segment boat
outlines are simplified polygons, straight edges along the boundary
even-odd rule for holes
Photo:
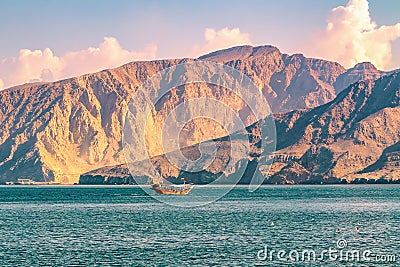
[[[184,184],[164,184],[160,183],[152,184],[150,189],[154,190],[157,194],[172,195],[185,195],[189,193],[192,189],[194,186],[194,184],[187,184],[185,181]]]

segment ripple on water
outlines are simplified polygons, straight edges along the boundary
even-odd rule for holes
[[[245,266],[263,264],[257,261],[257,252],[265,245],[275,249],[325,249],[335,246],[337,239],[345,239],[351,248],[379,250],[377,252],[396,253],[400,245],[398,227],[400,220],[400,186],[322,186],[272,187],[266,186],[251,194],[245,186],[237,188],[215,203],[189,209],[165,205],[144,194],[139,187],[77,187],[0,188],[0,265],[34,266],[39,265],[55,266],[120,265],[140,265],[144,266],[161,265],[188,265],[192,266],[217,265]],[[196,197],[218,194],[218,187],[211,189],[192,189]],[[290,263],[275,262],[270,266],[294,266]],[[174,198],[178,201],[191,201],[190,195],[183,198]],[[346,266],[341,263],[334,263],[329,266]]]

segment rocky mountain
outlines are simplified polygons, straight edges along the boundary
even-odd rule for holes
[[[389,76],[382,77],[374,81],[370,80],[357,82],[341,92],[335,100],[316,108],[293,111],[288,113],[279,113],[274,115],[277,128],[277,150],[274,154],[274,162],[270,171],[263,172],[263,167],[260,168],[260,174],[266,183],[292,184],[299,183],[335,183],[400,182],[400,113],[400,73],[395,73]],[[216,175],[222,173],[224,167],[230,159],[225,159],[215,164],[213,169],[208,169],[191,177],[186,173],[177,171],[171,172],[166,162],[160,156],[152,159],[154,165],[164,177],[177,182],[180,177],[189,177],[193,183],[206,183],[212,181]],[[113,177],[114,173],[106,168],[102,168],[82,175],[81,182],[90,181],[95,174],[101,177]],[[264,122],[260,120],[259,124],[249,126],[247,132],[241,134],[254,136],[254,128],[263,127]],[[250,159],[250,163],[254,161],[260,161],[261,165],[270,158],[256,157]],[[241,161],[236,159],[236,168],[240,166]],[[223,152],[229,155],[229,150]],[[122,170],[127,166],[120,166]]]
[[[355,83],[340,93],[334,101],[308,111],[297,111],[276,116],[277,125],[281,132],[279,140],[277,153],[293,155],[297,158],[296,162],[313,175],[325,178],[343,178],[350,181],[361,178],[360,173],[366,172],[370,166],[374,164],[382,157],[386,157],[385,150],[395,145],[400,139],[400,76],[398,72],[389,76],[385,76],[374,81],[370,80]],[[282,172],[287,170],[287,165],[272,175],[284,177]],[[301,169],[294,167],[297,171]]]
[[[150,76],[164,69],[189,60],[162,60],[147,62],[134,62],[113,70],[109,70],[52,83],[27,85],[0,91],[0,126],[2,130],[0,134],[0,180],[15,180],[20,177],[30,178],[39,181],[57,181],[67,183],[76,182],[81,173],[97,167],[125,162],[121,146],[122,133],[121,129],[129,100],[135,89],[140,85]]]
[[[277,48],[270,46],[255,47],[247,46],[236,48],[232,48],[216,52],[200,57],[201,60],[207,60],[225,64],[241,71],[251,78],[259,87],[267,98],[274,112],[284,112],[301,108],[310,108],[315,107],[330,101],[336,97],[337,91],[333,85],[339,75],[343,74],[347,71],[340,64],[324,60],[307,58],[300,54],[290,55],[282,54]]]
[[[301,108],[312,108],[333,100],[342,89],[355,80],[371,77],[371,68],[360,68],[356,66],[357,71],[346,70],[337,63],[318,59],[311,59],[299,54],[286,56],[273,46],[263,46],[257,47],[243,46],[215,52],[196,59],[179,59],[129,63],[118,68],[51,83],[28,84],[0,91],[0,182],[13,181],[21,177],[41,181],[56,181],[64,183],[77,182],[80,174],[100,167],[120,164],[124,162],[121,140],[121,130],[129,99],[141,84],[154,74],[166,68],[173,67],[180,63],[204,60],[219,62],[234,67],[249,76],[266,96],[274,112],[285,112]],[[176,88],[159,103],[159,117],[152,126],[156,134],[167,113],[173,106],[199,96],[208,96],[228,104],[239,112],[244,108],[243,103],[234,99],[227,90],[211,85],[198,83]],[[210,127],[208,131],[200,130],[207,128],[204,121],[199,121],[190,126],[186,138],[188,146],[212,138],[219,138],[226,134],[222,128]],[[284,115],[278,115],[295,123],[302,115],[301,110]],[[154,156],[160,153],[154,145],[151,149]]]
[[[378,70],[372,63],[368,62],[363,62],[365,63],[360,63],[355,65],[354,67],[350,69],[338,76],[334,84],[334,86],[338,92],[342,91],[344,89],[349,86],[349,85],[361,80],[375,80],[385,75],[389,74],[391,74],[386,72]]]

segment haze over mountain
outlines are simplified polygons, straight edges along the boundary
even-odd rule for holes
[[[363,130],[387,117],[392,124],[396,115],[394,110],[385,110],[398,104],[396,96],[398,85],[397,74],[380,79],[376,83],[367,79],[376,79],[388,73],[377,70],[372,64],[363,63],[347,70],[337,63],[318,59],[307,58],[300,54],[290,55],[282,54],[277,48],[270,46],[241,46],[215,52],[196,59],[180,59],[133,62],[114,69],[51,83],[28,84],[0,91],[0,181],[14,181],[20,177],[29,178],[39,181],[57,181],[65,183],[77,182],[80,174],[97,168],[125,163],[121,143],[121,132],[128,101],[138,87],[148,78],[161,70],[180,63],[198,60],[207,60],[226,64],[248,75],[265,95],[276,115],[278,128],[278,145],[282,152],[302,158],[299,165],[322,174],[346,175],[339,169],[344,166],[349,170],[358,171],[377,160],[386,145],[393,145],[397,138],[376,144],[374,139],[365,137],[361,129],[356,131],[354,123],[359,122]],[[226,103],[239,112],[244,108],[240,101],[236,101],[228,91],[218,87],[205,84],[192,84],[175,89],[160,102],[156,123],[152,126],[155,133],[170,109],[178,103],[201,96],[211,97]],[[226,134],[220,127],[208,127],[203,120],[194,123],[188,132],[186,145],[190,146],[210,138],[220,138]],[[324,155],[322,143],[326,143],[331,154],[332,168],[319,169],[308,164],[307,159]],[[354,130],[354,142],[367,141],[368,146],[348,146],[363,152],[351,161],[350,153],[346,159],[338,147],[352,142],[345,138]],[[354,82],[364,79],[368,81],[343,90]],[[275,174],[280,177],[290,167],[285,166]],[[295,111],[285,114],[281,112],[319,107],[310,111]],[[155,145],[151,149],[154,156],[160,154]],[[342,165],[353,161],[358,167]],[[379,93],[394,95],[389,100]],[[369,141],[373,150],[368,158]],[[369,99],[379,99],[374,105]],[[334,100],[328,105],[317,107]]]

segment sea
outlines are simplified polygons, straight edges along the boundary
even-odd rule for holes
[[[0,266],[275,266],[400,266],[400,185],[303,185],[286,186],[263,186],[253,192],[246,186],[238,186],[229,191],[223,186],[203,187],[197,186],[187,195],[154,197],[154,193],[146,193],[140,186],[0,186]],[[221,196],[218,200],[208,201],[214,196]]]

